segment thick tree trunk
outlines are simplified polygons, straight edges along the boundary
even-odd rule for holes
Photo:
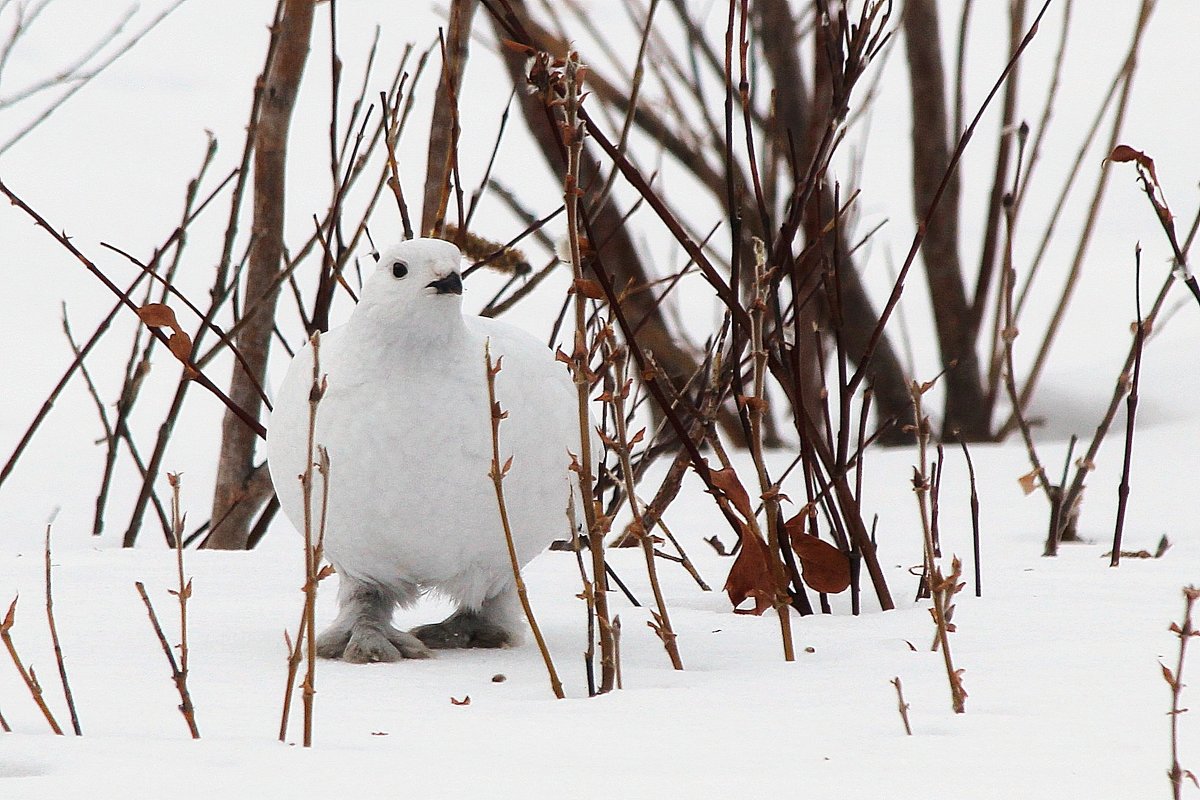
[[[450,18],[445,44],[445,60],[437,88],[429,137],[426,177],[420,236],[430,236],[444,219],[440,218],[451,193],[452,166],[458,132],[458,119],[455,108],[463,71],[468,55],[472,21],[478,5],[478,0],[453,0],[450,9]]]
[[[246,369],[235,363],[229,394],[236,404],[257,416],[263,408],[257,388],[264,380],[279,288],[274,284],[282,265],[287,142],[293,108],[308,54],[315,0],[286,0],[279,26],[274,55],[266,76],[254,154],[254,211],[251,243],[244,294],[244,308],[248,318],[237,335],[236,345],[246,361]],[[226,413],[222,428],[222,442],[209,534],[203,546],[218,549],[246,549],[254,516],[272,494],[265,465],[254,466],[254,454],[257,438],[233,413]]]
[[[667,324],[655,292],[635,291],[623,303],[626,313],[636,325],[642,320],[639,339],[644,349],[652,351],[657,363],[677,387],[682,387],[699,365],[697,359],[673,334]],[[590,213],[596,246],[619,291],[628,286],[638,287],[647,285],[651,279],[629,232],[622,211],[610,200],[606,200],[600,208]],[[521,90],[517,94],[526,123],[550,167],[561,177],[565,168],[560,155],[560,144],[540,97],[525,91],[524,56],[502,47],[506,65],[514,82]],[[585,150],[581,159],[580,176],[584,191],[582,206],[590,209],[602,182],[596,179],[602,172],[597,160]],[[527,18],[523,1],[511,0],[510,5],[523,18]],[[504,39],[505,33],[498,29],[498,36]]]
[[[754,4],[755,21],[765,61],[771,73],[775,91],[775,111],[781,133],[777,146],[787,148],[787,132],[802,146],[797,159],[804,165],[811,159],[828,116],[828,92],[821,89],[828,81],[820,81],[821,57],[817,57],[818,84],[815,98],[810,98],[803,79],[798,44],[800,37],[788,0],[760,0]],[[839,225],[834,236],[824,241],[822,257],[838,264],[843,323],[842,336],[849,359],[856,364],[865,352],[878,320],[878,314],[871,303],[851,255],[844,228]],[[874,406],[880,421],[894,417],[901,423],[912,419],[908,388],[910,377],[904,371],[886,333],[873,352],[868,378],[874,392]],[[820,232],[835,212],[832,192],[825,185],[814,197],[811,212],[806,216],[805,231],[809,242],[821,237]],[[911,437],[897,423],[882,439],[887,442],[910,441]],[[824,291],[819,296],[821,322],[827,327],[830,315]]]
[[[930,219],[921,249],[945,374],[946,400],[943,428],[946,435],[958,430],[963,438],[976,440],[990,438],[990,429],[973,329],[971,309],[966,297],[959,251],[959,181],[955,174]],[[949,117],[936,0],[909,0],[905,7],[903,22],[910,76],[913,117],[913,177],[915,213],[921,218],[928,212],[950,161]]]

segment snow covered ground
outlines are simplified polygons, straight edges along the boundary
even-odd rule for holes
[[[1153,550],[1163,534],[1174,544],[1162,558],[1106,566],[1119,471],[1119,423],[1102,453],[1083,508],[1081,534],[1096,543],[1068,546],[1056,560],[1039,557],[1048,514],[1041,496],[1023,497],[1016,479],[1029,469],[1019,442],[973,448],[982,505],[982,598],[960,594],[951,647],[969,693],[966,715],[953,715],[940,654],[928,652],[934,629],[924,603],[911,602],[921,555],[918,516],[908,482],[915,454],[906,448],[875,453],[867,460],[865,506],[880,515],[880,556],[899,610],[881,614],[867,599],[863,613],[795,618],[798,660],[784,664],[775,619],[734,615],[720,590],[729,564],[700,540],[728,530],[692,478],[667,519],[715,591],[706,594],[670,563],[660,567],[686,671],[674,673],[642,610],[613,594],[622,622],[623,691],[588,700],[583,670],[584,612],[573,556],[546,552],[526,572],[533,603],[569,699],[554,701],[536,648],[444,653],[432,661],[381,665],[318,664],[315,747],[298,747],[298,703],[288,744],[276,742],[285,673],[283,631],[297,625],[303,576],[300,545],[282,520],[253,553],[187,552],[186,570],[195,580],[190,612],[191,690],[202,741],[189,739],[167,666],[132,583],[144,581],[171,638],[176,637],[174,557],[147,532],[136,550],[119,548],[130,501],[115,496],[105,537],[87,536],[101,457],[95,413],[82,387],[72,386],[0,495],[0,609],[19,593],[14,639],[25,663],[32,663],[60,722],[67,723],[44,621],[41,536],[56,507],[54,587],[59,630],[85,737],[54,737],[0,652],[0,710],[16,732],[0,736],[0,798],[275,797],[369,793],[430,797],[708,797],[786,791],[804,797],[1133,798],[1168,797],[1170,695],[1158,663],[1174,664],[1179,642],[1166,628],[1182,612],[1181,586],[1200,583],[1200,536],[1191,499],[1197,464],[1200,314],[1189,301],[1147,349],[1125,548]],[[170,231],[209,128],[221,139],[220,169],[233,165],[273,2],[191,2],[19,147],[0,157],[0,176],[116,275],[126,267],[97,246],[102,239],[144,255]],[[1128,171],[1115,174],[1087,275],[1037,406],[1045,459],[1060,465],[1069,433],[1091,436],[1127,348],[1133,243],[1143,241],[1147,294],[1165,269],[1161,236]],[[69,359],[59,328],[59,301],[68,300],[77,332],[90,330],[111,299],[13,208],[0,211],[6,293],[0,329],[0,364],[6,377],[0,420],[0,454],[7,456]],[[1179,39],[1200,29],[1194,6],[1166,0],[1152,26],[1127,142],[1154,155],[1176,213],[1190,222],[1197,109],[1163,92],[1197,84],[1200,61]],[[305,230],[325,197],[326,66],[316,49],[302,100],[295,182],[294,231]],[[1084,121],[1125,44],[1128,11],[1079,19],[1081,56],[1061,117]],[[394,4],[343,1],[339,23],[349,76],[376,21],[391,57],[409,40],[428,45],[437,16],[424,8],[405,17]],[[184,473],[183,504],[198,519],[208,514],[217,404],[197,395],[195,417],[178,435],[166,468]],[[60,0],[64,16],[28,50],[16,51],[5,82],[56,67],[115,11],[90,2]],[[941,511],[944,548],[972,566],[965,463],[949,450]],[[488,82],[488,54],[479,47],[472,60],[479,139],[469,157],[485,160],[507,90]],[[907,201],[903,155],[866,162],[867,215]],[[185,281],[202,293],[224,221],[220,211],[196,230]],[[515,135],[507,162],[531,196],[556,190]],[[873,135],[904,143],[903,91],[883,94]],[[119,337],[96,353],[94,371],[107,399],[128,345]],[[639,599],[649,596],[639,552],[616,551],[611,562]],[[1200,720],[1184,714],[1179,739],[1182,765],[1200,769]],[[147,406],[170,395],[177,368],[163,358],[147,391]],[[404,159],[407,181],[421,185],[420,118]],[[1081,123],[1069,124],[1045,169],[1064,169]],[[400,617],[402,627],[439,619],[446,608],[433,601]],[[914,736],[904,734],[891,678],[902,679]],[[1053,58],[1047,30],[1030,56],[1034,75]],[[894,221],[882,241],[902,254],[911,233]],[[334,578],[323,583],[318,622],[333,618]],[[911,280],[913,322],[920,309],[921,281]],[[1050,206],[1050,197],[1030,199],[1033,220]],[[158,418],[147,412],[139,432],[151,437]]]

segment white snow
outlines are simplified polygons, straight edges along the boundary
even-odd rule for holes
[[[734,615],[720,589],[729,565],[700,539],[730,532],[693,476],[666,518],[716,592],[702,593],[681,569],[659,563],[686,671],[673,671],[642,610],[611,594],[622,623],[623,691],[588,699],[583,669],[584,611],[574,556],[546,552],[525,571],[532,602],[569,695],[554,701],[536,648],[439,653],[436,659],[385,665],[318,664],[314,748],[299,748],[299,699],[286,745],[276,741],[285,672],[284,629],[295,631],[302,603],[302,545],[282,519],[253,553],[189,552],[191,690],[202,740],[190,740],[164,658],[132,582],[145,581],[170,640],[178,638],[174,558],[148,523],[135,550],[119,548],[137,479],[123,466],[102,538],[87,536],[103,457],[95,411],[78,381],[69,388],[0,495],[0,611],[19,593],[14,640],[62,725],[68,726],[44,619],[41,536],[54,508],[54,590],[59,632],[85,736],[52,736],[4,652],[0,652],[0,709],[15,731],[0,736],[0,798],[247,797],[389,794],[417,797],[712,797],[788,793],[811,798],[1139,798],[1168,796],[1170,694],[1158,663],[1174,665],[1179,643],[1166,627],[1182,612],[1181,586],[1200,583],[1200,538],[1194,510],[1200,311],[1178,286],[1181,309],[1147,348],[1124,547],[1153,550],[1162,534],[1174,544],[1164,557],[1107,567],[1120,467],[1123,409],[1089,482],[1080,528],[1089,544],[1065,546],[1057,559],[1040,557],[1048,514],[1041,496],[1023,497],[1015,479],[1029,468],[1020,442],[973,447],[982,506],[983,597],[973,597],[965,463],[950,447],[940,512],[944,551],[963,556],[968,587],[958,598],[952,649],[969,694],[964,715],[954,715],[926,604],[912,602],[921,555],[917,510],[908,482],[916,455],[910,447],[872,453],[866,463],[865,506],[879,515],[880,556],[899,609],[881,614],[866,589],[861,617],[835,597],[835,614],[793,619],[798,660],[784,664],[775,618]],[[273,2],[187,2],[165,25],[0,161],[0,177],[122,283],[134,272],[97,243],[107,240],[143,257],[170,233],[210,128],[222,143],[213,177],[234,166]],[[1070,432],[1090,438],[1128,347],[1134,242],[1142,241],[1145,296],[1166,274],[1166,247],[1130,168],[1115,172],[1085,276],[1034,411],[1048,420],[1038,439],[1052,474],[1060,468]],[[20,212],[6,206],[0,210],[5,290],[0,346],[4,376],[0,456],[7,457],[70,357],[59,328],[59,301],[68,301],[77,337],[87,335],[113,300]],[[1164,2],[1152,21],[1126,141],[1154,156],[1181,228],[1194,211],[1196,106],[1186,93],[1200,81],[1200,59],[1190,42],[1200,20],[1193,4]],[[1079,133],[1124,50],[1133,5],[1102,14],[1077,12],[1077,51],[1044,170],[1065,171]],[[873,141],[895,140],[896,153],[873,151],[864,167],[864,228],[892,216],[873,259],[902,256],[909,242],[903,64],[895,63],[873,118]],[[323,4],[300,108],[288,233],[303,237],[327,195],[328,31]],[[357,75],[375,22],[384,28],[380,64],[391,65],[406,41],[433,42],[438,16],[430,9],[343,0],[337,7],[347,76]],[[84,0],[58,0],[41,37],[14,53],[4,83],[55,69],[121,10]],[[164,466],[184,474],[183,505],[198,520],[208,515],[219,405],[196,391]],[[480,175],[507,94],[491,56],[481,44],[472,52],[465,176]],[[539,210],[551,211],[561,194],[534,153],[510,130],[500,161]],[[184,290],[203,298],[226,220],[220,207],[195,227],[181,280]],[[177,378],[178,365],[160,354],[145,389],[135,433],[148,447]],[[126,316],[89,362],[106,401],[114,400],[133,322]],[[406,189],[422,183],[430,78],[424,77],[402,158]],[[924,288],[914,274],[905,293],[922,379],[936,371],[920,311]],[[1038,107],[1037,83],[1053,57],[1054,23],[1040,33],[1023,76],[1030,118]],[[644,604],[650,598],[639,551],[613,551],[611,564]],[[1200,721],[1185,713],[1179,741],[1182,766],[1200,769]],[[1050,308],[1074,235],[1053,256],[1038,314]],[[397,617],[402,628],[441,619],[449,607],[430,602]],[[988,180],[990,131],[965,169],[977,188]],[[915,735],[905,736],[890,679],[902,679]],[[333,619],[336,577],[322,583],[317,625]],[[685,295],[703,325],[712,293],[691,285]],[[989,86],[999,57],[979,46],[972,54]],[[1054,200],[1049,188],[1025,212],[1034,230]],[[664,265],[679,263],[678,255],[656,234],[646,245]],[[466,303],[484,303],[490,285],[482,275],[467,282]],[[598,21],[624,25],[620,4],[595,3]],[[399,238],[393,214],[372,226],[380,243]],[[1078,194],[1088,196],[1102,153],[1087,159]],[[1017,344],[1019,359],[1029,359],[1037,324],[1030,320]],[[556,312],[565,276],[545,293]],[[541,337],[548,328],[534,315],[520,321]],[[495,202],[496,231],[508,230],[508,215]],[[666,170],[664,184],[684,190],[679,174]],[[142,20],[166,3],[143,3]],[[19,124],[6,110],[0,127]]]

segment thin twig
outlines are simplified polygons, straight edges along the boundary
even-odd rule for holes
[[[492,457],[489,473],[495,492],[500,516],[517,593],[523,610],[531,628],[549,676],[552,691],[557,699],[563,699],[565,695],[544,638],[536,621],[520,571],[520,566],[514,542],[503,491],[503,480],[512,465],[511,455],[501,467],[499,444],[499,423],[507,417],[507,412],[502,410],[496,399],[495,378],[502,368],[502,357],[493,364],[489,341],[485,341],[485,362],[489,401],[492,451]]]
[[[1023,388],[1020,407],[1027,406],[1047,360],[1068,306],[1072,298],[1089,244],[1098,219],[1100,206],[1111,174],[1110,161],[1105,161],[1101,169],[1088,213],[1063,290],[1046,330]],[[1106,153],[1112,151],[1118,144],[1132,93],[1133,80],[1136,70],[1137,58],[1148,21],[1155,5],[1155,0],[1143,0],[1141,6],[1129,51],[1122,69],[1121,89],[1113,119]]]
[[[646,563],[648,576],[658,611],[652,612],[653,620],[647,623],[661,640],[675,670],[682,670],[683,666],[678,649],[677,638],[670,621],[668,610],[663,595],[654,560],[653,540],[646,529],[641,506],[637,499],[630,454],[630,449],[645,433],[644,429],[631,439],[627,431],[625,403],[632,387],[632,378],[627,378],[627,353],[621,347],[612,356],[612,364],[609,374],[611,382],[607,395],[613,410],[613,420],[616,436],[613,444],[619,458],[628,501],[633,518],[632,529],[642,548]],[[602,339],[607,345],[614,335],[610,329]]]
[[[1146,333],[1142,315],[1140,283],[1141,269],[1141,248],[1139,243],[1135,250],[1135,303],[1137,318],[1135,331],[1134,354],[1134,361],[1129,393],[1127,397],[1127,414],[1122,474],[1118,489],[1118,504],[1115,523],[1110,567],[1119,567],[1123,531],[1130,488],[1129,478],[1131,467],[1136,412],[1138,404],[1138,392],[1143,350]]]
[[[795,657],[790,620],[791,604],[783,589],[787,584],[781,554],[779,485],[771,482],[763,453],[763,421],[767,407],[765,389],[767,353],[763,340],[769,285],[765,270],[766,250],[763,241],[756,239],[754,243],[754,278],[755,296],[750,306],[752,324],[751,341],[753,364],[753,396],[741,399],[749,418],[750,448],[757,474],[766,517],[767,541],[773,583],[777,588],[777,596],[771,600],[779,619],[781,639],[785,661],[794,661]]]
[[[580,239],[579,172],[585,126],[580,122],[581,68],[577,53],[568,54],[564,70],[566,85],[566,101],[563,107],[564,123],[562,131],[567,151],[567,165],[564,178],[564,201],[575,289],[574,294],[575,325],[573,349],[569,359],[577,394],[577,408],[580,436],[578,479],[582,496],[592,562],[593,594],[597,619],[601,656],[601,678],[598,691],[603,694],[612,690],[615,682],[615,656],[607,598],[603,521],[598,516],[593,499],[594,486],[593,465],[597,460],[592,451],[590,415],[588,405],[591,381],[589,371],[589,349],[587,345],[586,300],[583,290],[583,253]]]
[[[898,710],[902,720],[906,734],[909,736],[913,735],[908,715],[910,705],[906,702],[904,697],[900,678],[897,676],[890,681],[896,690],[898,701]]]
[[[151,623],[172,671],[172,677],[181,699],[179,709],[183,715],[193,739],[200,739],[200,734],[197,727],[192,703],[186,681],[186,675],[182,672],[169,643],[164,634],[144,585],[141,581],[135,581],[135,587],[144,603]]]
[[[68,708],[74,733],[78,736],[82,735],[81,729],[73,696],[69,683],[53,610],[53,601],[51,579],[51,532],[52,524],[48,523],[46,527],[45,544],[45,568],[46,614],[57,666],[65,700]]]
[[[11,636],[11,629],[14,625],[15,611],[17,599],[15,596],[0,626],[0,637],[7,649],[32,698],[47,721],[52,731],[57,735],[64,735],[54,716],[45,701],[41,687],[37,680],[36,675],[32,667],[26,668],[23,664],[16,649]]]
[[[972,537],[974,561],[974,588],[976,597],[981,597],[981,551],[980,528],[980,506],[977,488],[975,471],[972,458],[966,444],[965,440],[959,437],[959,442],[962,449],[967,463],[970,487],[970,503],[972,523]]]
[[[1194,586],[1188,586],[1183,589],[1185,604],[1182,624],[1172,623],[1169,629],[1179,637],[1179,652],[1174,672],[1160,662],[1164,678],[1171,688],[1172,698],[1170,716],[1171,757],[1172,763],[1168,775],[1172,788],[1173,800],[1181,800],[1183,779],[1187,776],[1194,784],[1198,783],[1196,777],[1191,771],[1182,768],[1179,761],[1179,745],[1178,738],[1179,717],[1189,709],[1181,707],[1181,697],[1184,686],[1182,679],[1186,649],[1190,639],[1200,634],[1193,628],[1192,619],[1193,606],[1200,597],[1200,589]]]

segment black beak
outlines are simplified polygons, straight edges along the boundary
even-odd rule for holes
[[[452,294],[461,295],[463,291],[463,286],[461,277],[459,273],[455,271],[444,277],[427,284],[427,288],[434,288],[438,294]]]

